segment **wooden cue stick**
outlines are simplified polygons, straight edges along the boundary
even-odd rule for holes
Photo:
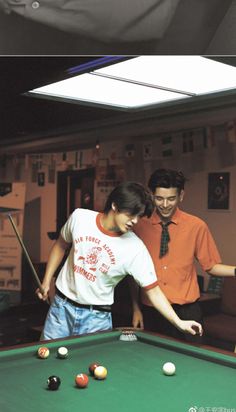
[[[11,223],[16,235],[19,242],[26,257],[36,281],[41,293],[44,294],[44,289],[43,289],[40,281],[35,269],[33,265],[30,257],[22,240],[20,236],[16,226],[13,219],[12,218],[11,214],[8,214],[8,217]]]

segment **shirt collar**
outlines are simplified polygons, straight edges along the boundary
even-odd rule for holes
[[[179,222],[180,217],[181,213],[180,209],[178,208],[177,208],[173,216],[172,217],[171,222],[175,223],[173,224],[178,224]],[[154,212],[150,219],[152,224],[154,225],[159,224],[161,223],[161,219],[160,218],[157,214],[158,213]]]

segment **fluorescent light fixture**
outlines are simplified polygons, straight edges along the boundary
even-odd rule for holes
[[[201,56],[140,56],[123,61],[79,75],[29,91],[29,94],[41,97],[56,99],[90,105],[96,105],[113,108],[119,108],[124,110],[145,108],[166,102],[179,100],[210,93],[213,93],[236,88],[236,68]]]

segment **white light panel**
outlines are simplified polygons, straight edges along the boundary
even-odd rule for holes
[[[115,108],[132,109],[146,107],[173,100],[189,98],[189,94],[198,95],[236,88],[236,68],[213,60],[198,56],[140,56],[92,71],[91,73],[82,74],[48,85],[30,91],[30,93],[48,97],[65,99],[91,104],[110,106]]]

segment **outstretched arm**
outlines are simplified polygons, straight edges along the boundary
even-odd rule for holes
[[[65,241],[60,234],[60,236],[59,237],[53,246],[49,255],[48,261],[45,273],[42,284],[43,291],[44,289],[44,294],[42,294],[39,289],[36,290],[37,296],[38,294],[39,299],[45,300],[49,297],[48,296],[51,281],[54,275],[64,256],[65,252],[68,248],[71,245]]]
[[[142,312],[139,305],[139,294],[140,288],[136,282],[134,280],[132,276],[128,276],[128,280],[131,296],[133,312],[132,325],[134,328],[138,328],[139,326],[142,330],[144,328],[143,317]]]
[[[226,277],[232,277],[236,276],[236,266],[232,266],[223,264],[215,264],[211,269],[206,272],[210,274],[210,275]]]
[[[203,332],[201,324],[193,320],[185,321],[181,320],[177,315],[169,302],[164,294],[161,290],[159,286],[155,286],[155,287],[146,291],[146,293],[153,306],[171,323],[178,329],[183,332],[188,333],[194,335],[198,334],[202,335]]]

